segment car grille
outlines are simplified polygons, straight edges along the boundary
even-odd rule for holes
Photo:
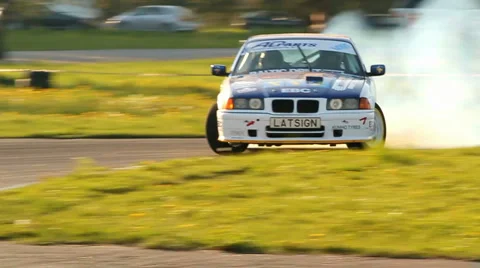
[[[272,103],[272,108],[273,112],[278,113],[292,113],[294,110],[294,101],[292,100],[273,100]]]
[[[266,136],[270,138],[322,138],[324,135],[325,129],[324,125],[319,128],[312,129],[312,128],[307,129],[291,128],[293,129],[285,128],[272,128],[268,126],[266,128]]]
[[[297,112],[300,113],[317,113],[319,108],[319,101],[315,100],[299,100],[297,103]]]
[[[294,108],[295,104],[293,100],[285,100],[281,99],[283,100],[273,100],[272,103],[272,111],[275,113],[293,113],[295,109]],[[317,113],[319,109],[319,101],[315,100],[299,100],[297,103],[297,112],[300,113]]]

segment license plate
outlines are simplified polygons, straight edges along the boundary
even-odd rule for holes
[[[299,129],[320,128],[321,126],[321,119],[319,118],[271,118],[270,121],[270,127],[273,128],[289,128],[294,129],[298,128]]]

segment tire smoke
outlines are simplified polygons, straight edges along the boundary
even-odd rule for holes
[[[362,13],[354,11],[345,12],[336,16],[329,21],[326,33],[344,34],[350,36],[356,45],[367,69],[373,64],[386,64],[387,75],[383,77],[374,78],[377,88],[378,102],[385,114],[387,123],[387,146],[418,148],[444,148],[473,146],[480,145],[480,32],[480,8],[475,0],[431,0],[419,7],[423,15],[406,27],[399,27],[391,29],[374,29],[366,25]]]

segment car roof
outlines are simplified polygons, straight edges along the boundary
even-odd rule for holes
[[[248,38],[247,41],[253,41],[269,39],[295,38],[314,38],[328,40],[340,40],[350,42],[352,42],[352,40],[349,36],[337,34],[331,34],[311,33],[285,33],[281,34],[267,34],[255,35]]]

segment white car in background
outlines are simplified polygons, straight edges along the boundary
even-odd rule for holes
[[[108,28],[114,28],[128,30],[157,31],[166,31],[170,32],[183,31],[196,31],[201,25],[193,11],[187,8],[179,6],[161,5],[149,5],[147,6],[140,6],[135,9],[110,18],[105,21],[105,26]]]

